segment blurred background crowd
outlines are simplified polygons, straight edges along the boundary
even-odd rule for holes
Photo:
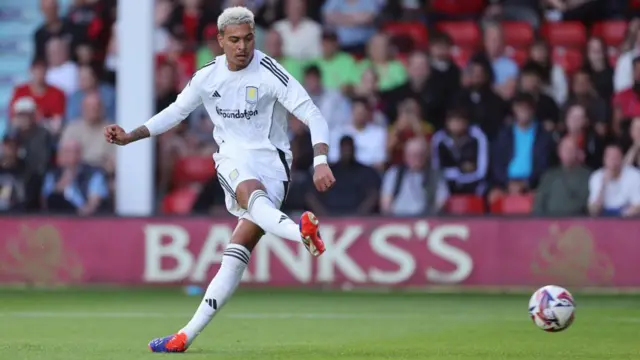
[[[155,111],[160,111],[174,100],[196,69],[222,53],[217,41],[216,18],[226,6],[246,5],[257,14],[256,47],[270,55],[302,83],[329,122],[332,142],[329,158],[338,183],[332,191],[320,195],[309,186],[313,155],[308,129],[295,118],[290,118],[290,134],[294,159],[291,188],[287,202],[287,211],[312,210],[319,214],[413,216],[448,214],[529,214],[559,216],[640,216],[640,81],[640,17],[639,0],[155,0]],[[11,212],[41,212],[89,214],[113,212],[115,149],[103,141],[102,127],[115,121],[118,44],[115,0],[22,1],[25,12],[29,6],[40,14],[26,45],[0,47],[0,62],[21,52],[24,71],[0,78],[1,127],[0,210]],[[224,194],[217,180],[211,156],[216,147],[211,135],[212,124],[203,108],[196,110],[183,124],[158,138],[156,153],[157,212],[168,214],[225,214]],[[16,14],[0,11],[3,21]]]

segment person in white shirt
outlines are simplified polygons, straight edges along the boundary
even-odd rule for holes
[[[176,126],[202,103],[214,124],[213,136],[220,149],[213,155],[219,180],[225,192],[228,211],[240,219],[223,256],[221,266],[205,293],[203,300],[189,323],[176,334],[152,340],[148,345],[153,352],[184,352],[235,291],[247,266],[252,250],[265,232],[290,240],[303,243],[311,255],[318,256],[324,252],[325,246],[318,232],[318,221],[313,213],[303,213],[299,225],[279,210],[287,195],[292,158],[287,131],[289,111],[309,127],[314,151],[314,183],[317,191],[326,191],[334,184],[335,179],[327,163],[328,143],[328,124],[303,87],[274,60],[265,54],[255,49],[255,22],[253,13],[245,7],[233,7],[225,9],[218,19],[218,40],[224,52],[195,73],[174,103],[131,132],[126,132],[116,124],[105,128],[105,138],[110,144],[123,145],[161,134]]]
[[[336,162],[340,158],[339,145],[340,140],[345,136],[349,136],[354,139],[355,147],[355,157],[358,162],[364,165],[372,167],[380,171],[384,170],[387,154],[386,150],[387,138],[387,132],[384,126],[377,124],[373,120],[373,110],[367,99],[361,98],[355,98],[352,103],[352,121],[340,131],[332,131],[332,141],[329,154],[329,159],[332,163]]]
[[[635,40],[632,48],[628,51],[620,55],[617,60],[614,72],[614,92],[620,92],[630,88],[633,86],[633,59],[640,55],[640,32],[635,33]]]
[[[304,0],[286,0],[286,5],[285,10],[286,14],[286,18],[275,23],[273,27],[281,36],[284,42],[283,51],[285,56],[303,60],[318,58],[321,54],[321,48],[322,28],[320,24],[306,17],[306,4]]]
[[[69,96],[77,91],[79,86],[79,73],[78,66],[69,59],[69,44],[60,38],[51,38],[46,45],[46,51],[48,66],[46,77],[47,83],[63,90],[66,95]]]
[[[609,146],[605,149],[603,167],[592,174],[589,181],[589,211],[592,216],[617,216],[630,217],[640,215],[640,171],[632,167],[623,164],[623,153],[622,148],[618,145],[614,144]]]

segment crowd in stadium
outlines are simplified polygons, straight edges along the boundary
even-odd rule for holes
[[[566,216],[590,215],[633,216],[640,214],[640,133],[640,20],[633,17],[639,1],[599,0],[397,0],[155,0],[156,112],[170,104],[197,69],[221,53],[217,37],[216,17],[225,6],[244,5],[256,12],[256,47],[266,52],[302,83],[329,122],[332,141],[329,157],[338,183],[332,191],[320,195],[309,185],[313,156],[308,129],[292,116],[289,124],[294,161],[287,211],[310,209],[320,215],[358,215],[381,214],[396,216],[497,213]],[[56,0],[40,0],[44,22],[33,35],[34,56],[28,81],[15,87],[9,110],[9,130],[3,138],[0,169],[0,209],[8,211],[75,213],[85,215],[113,211],[115,148],[103,140],[103,126],[115,121],[118,44],[115,0],[75,0],[62,12]],[[196,111],[180,126],[158,138],[156,155],[158,212],[173,214],[225,214],[224,195],[217,181],[211,155],[216,147],[211,135],[212,125],[204,109]]]

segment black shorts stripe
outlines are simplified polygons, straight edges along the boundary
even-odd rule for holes
[[[289,190],[291,178],[291,171],[289,167],[288,163],[286,159],[286,155],[283,150],[277,149],[279,157],[282,163],[286,173],[288,181],[284,181],[283,183],[285,192],[281,207],[281,209],[286,200]]]
[[[224,177],[219,174],[218,175],[218,179],[220,184],[222,188],[228,192],[233,199],[236,200],[236,195],[232,188],[227,182],[224,178]]]
[[[280,207],[282,210],[282,208],[286,201],[288,194],[290,186],[290,182],[288,181],[283,181],[284,193],[284,197]]]
[[[244,259],[245,263],[248,263],[249,261],[249,256],[247,256],[247,254],[238,249],[230,248],[229,248],[224,251],[223,255],[227,255],[234,254]]]
[[[265,59],[261,60],[260,64],[272,73],[283,85],[288,86],[288,77],[284,74],[272,64],[268,63]]]

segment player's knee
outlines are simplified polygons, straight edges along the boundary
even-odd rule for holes
[[[236,191],[236,196],[238,204],[243,208],[247,210],[249,199],[252,193],[257,190],[261,190],[265,191],[265,187],[258,180],[254,179],[250,179],[242,182],[237,186]]]

